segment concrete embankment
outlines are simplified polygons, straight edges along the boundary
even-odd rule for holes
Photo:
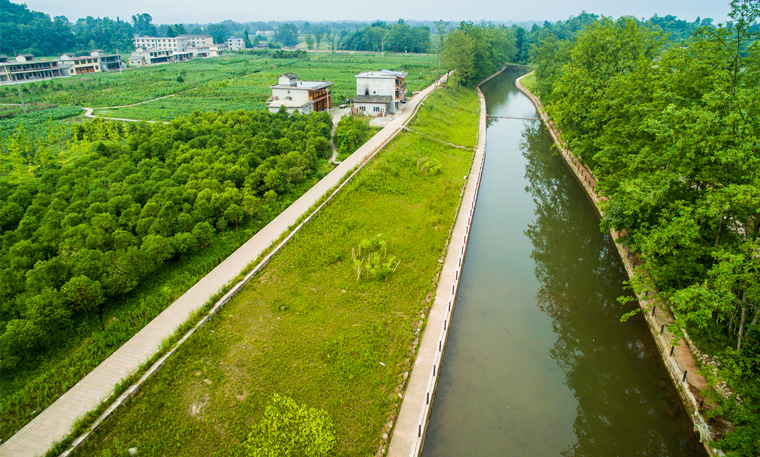
[[[449,238],[447,251],[439,278],[436,292],[417,354],[388,450],[388,456],[417,456],[421,451],[429,416],[432,406],[458,288],[467,247],[467,243],[485,161],[486,133],[486,123],[487,115],[484,95],[478,87],[478,94],[480,102],[480,114],[477,146],[467,180],[462,192],[458,212]]]
[[[638,301],[648,326],[657,346],[662,360],[693,424],[696,432],[709,455],[724,455],[721,451],[716,450],[711,446],[712,433],[700,411],[701,405],[694,395],[707,386],[705,378],[697,373],[697,364],[692,350],[697,349],[682,339],[675,343],[676,338],[667,328],[674,320],[665,304],[642,294],[637,294]],[[516,82],[517,88],[531,100],[549,131],[563,159],[581,185],[592,202],[599,215],[604,216],[600,205],[607,198],[599,194],[593,174],[566,148],[566,144],[561,139],[561,134],[548,117],[540,101],[528,90],[520,85],[520,77]],[[622,233],[611,231],[611,235],[629,278],[633,278],[639,259],[625,246],[617,242]]]

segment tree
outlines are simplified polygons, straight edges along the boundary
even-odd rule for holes
[[[473,40],[461,30],[457,30],[447,36],[443,54],[443,60],[447,69],[456,72],[449,78],[454,80],[457,87],[462,82],[468,82],[474,73],[474,64],[473,57],[475,46]]]
[[[320,44],[324,35],[322,29],[318,27],[315,32],[314,36],[316,45],[316,49],[320,49]]]
[[[274,36],[274,41],[281,43],[285,46],[295,46],[298,42],[298,29],[295,24],[291,23],[286,23],[281,25],[277,30]]]
[[[261,203],[260,199],[255,196],[247,194],[243,197],[242,204],[242,211],[250,217],[250,223],[253,224],[253,217],[261,211]]]
[[[101,283],[93,280],[85,276],[77,276],[70,279],[61,289],[66,302],[74,313],[81,312],[85,313],[100,306],[105,300],[102,290]]]
[[[314,39],[312,36],[310,32],[306,34],[305,41],[305,42],[309,50],[313,49],[314,45]]]
[[[244,46],[248,49],[253,47],[251,42],[249,38],[249,33],[247,29],[244,32],[244,37],[243,35],[244,42]]]
[[[449,27],[449,22],[442,20],[435,21],[434,25],[436,32],[437,56],[437,60],[436,81],[440,80],[440,74],[441,62],[443,50],[445,45],[446,37]]]
[[[141,13],[143,14],[133,15],[132,20],[135,35],[150,36],[155,36],[158,34],[155,25],[152,24],[152,17],[147,13]]]
[[[236,228],[243,218],[245,213],[237,204],[232,204],[225,210],[224,214],[224,218],[228,221],[234,223]]]
[[[198,241],[200,246],[207,246],[209,245],[215,231],[213,227],[210,223],[204,221],[197,223],[193,229],[192,233]]]

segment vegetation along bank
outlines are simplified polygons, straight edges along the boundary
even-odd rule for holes
[[[670,331],[679,336],[684,329],[706,357],[700,358],[701,372],[714,387],[701,392],[707,398],[705,411],[719,439],[714,445],[729,455],[753,456],[760,452],[760,311],[758,247],[760,200],[760,159],[754,139],[758,136],[757,111],[758,52],[756,20],[760,11],[751,2],[735,2],[730,25],[699,27],[690,37],[674,47],[661,33],[630,18],[593,20],[581,33],[565,39],[547,35],[534,56],[537,77],[533,85],[571,152],[592,172],[598,191],[609,198],[603,205],[602,230],[620,232],[619,242],[634,254],[636,269],[630,285],[636,292],[668,305],[675,318]]]

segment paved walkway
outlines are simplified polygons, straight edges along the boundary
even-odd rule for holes
[[[68,434],[77,418],[92,410],[111,395],[114,385],[135,371],[159,349],[162,341],[174,334],[178,327],[225,285],[231,281],[302,216],[329,190],[338,184],[345,175],[380,149],[402,129],[405,122],[415,113],[419,103],[434,89],[431,85],[409,101],[407,107],[385,128],[379,132],[272,221],[135,335],[114,353],[6,442],[0,446],[0,457],[29,457],[45,454],[55,441],[59,441]]]
[[[450,238],[434,301],[429,313],[420,345],[404,396],[388,450],[388,457],[416,457],[421,449],[437,384],[439,372],[445,348],[463,263],[466,252],[470,226],[477,198],[485,157],[486,135],[486,108],[484,95],[478,90],[480,101],[480,120],[477,146],[456,219]]]

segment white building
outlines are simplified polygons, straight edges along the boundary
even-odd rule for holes
[[[356,75],[357,87],[353,110],[355,114],[361,114],[382,116],[394,113],[402,108],[407,100],[405,79],[409,73],[386,70],[364,72]]]
[[[188,48],[188,50],[179,52],[168,50],[138,48],[134,51],[132,53],[128,61],[130,65],[135,67],[142,66],[185,61],[192,59],[194,55],[192,48]]]
[[[186,34],[173,37],[162,37],[136,36],[132,39],[136,49],[129,58],[129,66],[140,66],[184,61],[199,57],[211,57],[222,55],[226,45],[213,45],[213,38],[209,35]]]
[[[230,51],[235,51],[245,49],[245,45],[244,40],[243,38],[233,37],[231,37],[226,40],[227,42],[227,46]]]
[[[290,115],[297,110],[302,114],[306,114],[312,111],[323,111],[332,107],[331,102],[331,87],[334,83],[329,81],[324,82],[316,81],[297,81],[297,75],[291,73],[282,74],[278,79],[278,84],[270,86],[272,90],[272,95],[267,102],[267,106],[270,112],[275,113],[284,105]]]
[[[154,48],[157,50],[165,50],[183,52],[189,47],[210,46],[214,44],[212,36],[208,35],[189,34],[185,34],[174,37],[164,37],[134,36],[133,42],[136,49],[141,48],[148,50]]]

